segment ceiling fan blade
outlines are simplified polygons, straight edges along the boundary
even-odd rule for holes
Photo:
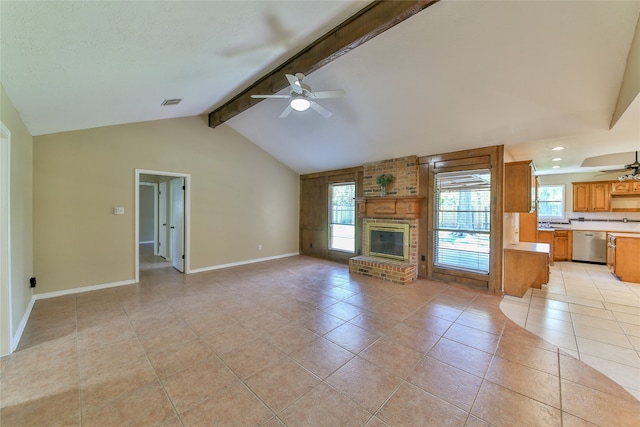
[[[300,79],[296,76],[289,74],[285,75],[292,89],[296,92],[301,92],[302,88]]]
[[[322,115],[326,118],[330,117],[332,114],[332,112],[323,107],[319,104],[313,101],[310,101],[310,107]]]
[[[266,98],[285,99],[290,98],[290,95],[251,95],[252,98]]]
[[[293,109],[289,104],[281,114],[279,117],[282,118],[286,118],[293,110]]]
[[[334,90],[324,91],[314,92],[312,96],[317,99],[324,98],[333,98],[344,97],[346,96],[346,92],[344,90],[340,89],[341,90]]]
[[[603,174],[621,173],[627,172],[628,170],[628,168],[624,169],[620,169],[606,170],[601,170],[600,173]]]
[[[628,163],[628,160],[636,153],[632,152],[625,152],[619,153],[608,154],[585,158],[580,167],[591,167],[622,166]]]

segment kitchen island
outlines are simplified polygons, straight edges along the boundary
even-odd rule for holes
[[[538,289],[549,282],[549,263],[550,245],[545,243],[538,243],[518,242],[505,245],[504,250],[504,294],[520,297],[522,297],[527,291],[531,286]]]

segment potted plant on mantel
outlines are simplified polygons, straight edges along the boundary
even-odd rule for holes
[[[386,196],[386,186],[392,182],[394,178],[393,175],[389,174],[381,174],[383,175],[379,175],[376,179],[377,184],[381,186],[381,196]]]

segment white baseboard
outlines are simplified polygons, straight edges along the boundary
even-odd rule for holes
[[[32,296],[20,322],[20,323],[16,332],[13,336],[10,345],[9,354],[13,353],[17,347],[24,331],[31,312],[35,302],[35,298],[32,294]]]
[[[290,253],[284,254],[268,257],[237,262],[207,267],[195,269],[191,269],[188,273],[197,273],[215,270],[238,266],[260,262],[272,260],[299,255],[299,253]]]
[[[35,299],[44,299],[67,295],[75,294],[80,293],[91,291],[104,289],[128,285],[136,283],[134,279],[130,279],[132,280],[127,280],[103,284],[85,286],[81,287],[58,291],[50,292],[39,294],[34,295]]]

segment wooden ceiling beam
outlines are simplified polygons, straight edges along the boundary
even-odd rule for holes
[[[301,51],[281,65],[264,76],[235,96],[230,100],[209,114],[209,126],[214,128],[261,101],[250,97],[251,94],[275,94],[289,85],[284,77],[285,73],[295,74],[299,72],[309,74],[352,50],[401,22],[435,3],[440,0],[398,1],[379,0],[373,2]]]

